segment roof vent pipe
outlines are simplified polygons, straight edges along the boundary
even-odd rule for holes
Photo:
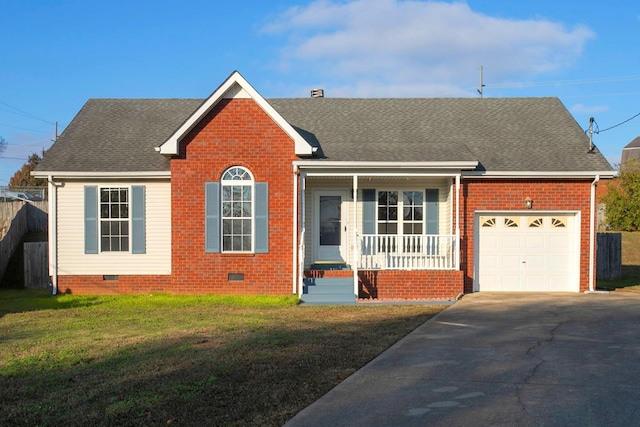
[[[323,98],[324,96],[324,91],[325,90],[317,88],[319,89],[312,89],[311,92],[311,97],[314,98]]]

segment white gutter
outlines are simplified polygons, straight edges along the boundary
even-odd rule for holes
[[[589,255],[589,292],[594,292],[595,288],[594,284],[595,280],[594,274],[595,260],[595,229],[596,191],[597,185],[600,179],[600,175],[597,175],[591,185],[590,194],[590,222]]]
[[[57,295],[58,276],[57,253],[57,188],[58,184],[53,181],[53,178],[50,174],[47,178],[48,186],[48,224],[49,256],[49,274],[51,279],[52,291],[52,295]]]
[[[292,163],[304,169],[373,169],[384,168],[407,169],[475,169],[478,165],[478,161],[447,161],[407,162],[375,161],[371,162],[359,161],[335,161],[313,160],[299,160]]]
[[[124,172],[92,172],[52,171],[33,171],[32,176],[39,178],[46,178],[51,176],[55,176],[58,178],[114,178],[118,179],[129,178],[171,178],[171,171],[146,171]]]
[[[468,171],[463,173],[463,178],[530,178],[534,179],[547,178],[583,178],[581,179],[598,177],[603,178],[612,178],[618,175],[618,171],[538,171],[494,171],[490,172],[486,171]]]
[[[298,167],[294,165],[293,168],[293,204],[292,208],[293,216],[293,253],[293,263],[292,294],[297,294],[298,273],[297,268],[299,264],[298,259]]]

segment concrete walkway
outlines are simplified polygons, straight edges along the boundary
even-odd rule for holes
[[[482,293],[470,294],[421,326],[300,413],[287,423],[287,427],[308,426],[640,426],[640,294],[618,293],[607,294],[512,294]]]

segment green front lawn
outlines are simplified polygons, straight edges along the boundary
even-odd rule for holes
[[[46,426],[127,425],[281,425],[392,344],[445,307],[418,305],[300,307],[295,298],[144,295],[132,296],[49,296],[42,292],[3,289],[0,293],[0,409],[2,425]]]

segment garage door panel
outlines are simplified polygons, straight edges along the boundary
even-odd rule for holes
[[[545,248],[545,240],[544,236],[532,235],[526,237],[526,248],[529,249],[539,249],[544,250]]]
[[[477,290],[484,291],[578,291],[578,269],[577,256],[579,240],[577,222],[572,214],[554,214],[536,213],[531,215],[505,214],[491,215],[484,214],[484,218],[490,217],[496,219],[488,226],[480,227],[478,231],[478,249]]]
[[[548,239],[549,239],[549,248],[552,249],[564,250],[569,249],[572,244],[571,237],[567,235],[555,236],[551,235]]]

